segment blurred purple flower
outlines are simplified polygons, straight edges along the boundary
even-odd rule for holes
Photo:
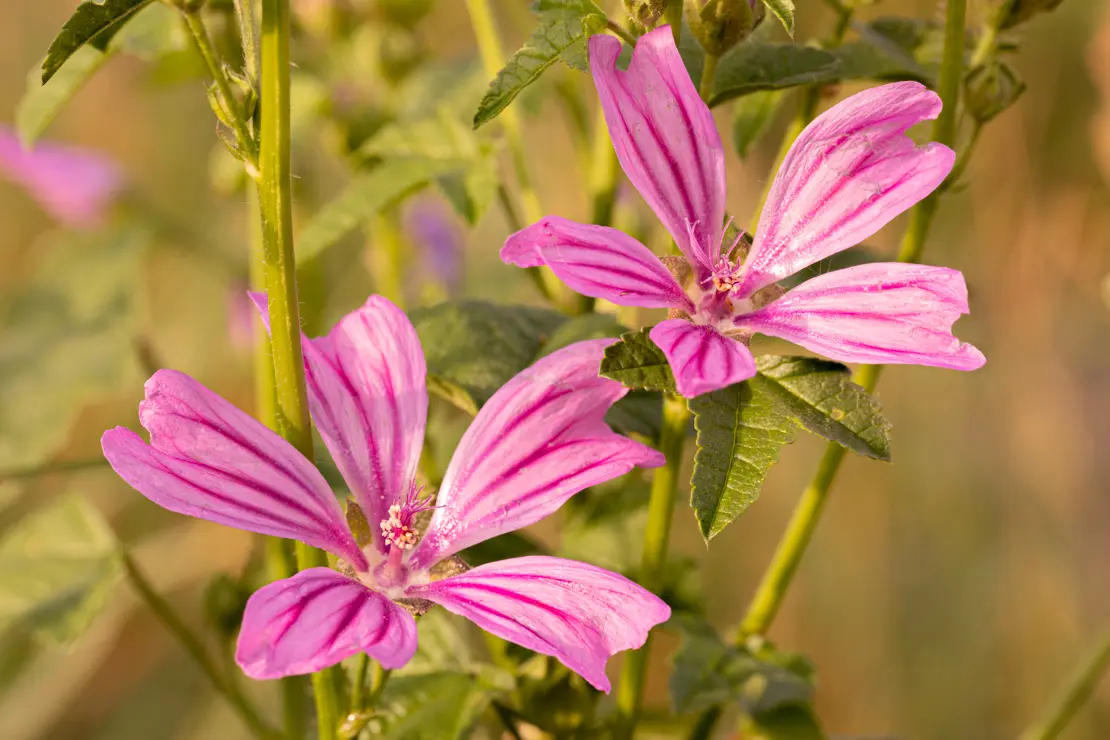
[[[228,289],[226,306],[228,339],[231,346],[235,349],[247,351],[251,349],[254,345],[257,323],[257,310],[251,298],[246,283],[234,282]]]
[[[403,227],[410,240],[420,250],[422,271],[427,271],[452,294],[458,288],[462,278],[463,250],[463,240],[443,207],[433,200],[418,198],[408,202],[403,214]]]
[[[470,619],[489,632],[560,660],[600,690],[610,690],[604,664],[613,653],[642,645],[652,627],[668,619],[670,610],[660,599],[624,577],[587,564],[553,557],[522,557],[465,569],[451,558],[466,547],[534,523],[555,511],[576,492],[643,466],[659,466],[665,461],[659,452],[611,431],[603,420],[608,408],[627,392],[620,384],[598,377],[597,366],[610,339],[578,343],[545,357],[513,378],[484,405],[459,444],[433,505],[414,481],[423,443],[428,401],[424,355],[413,326],[398,308],[375,295],[362,308],[345,317],[327,337],[302,340],[311,412],[317,427],[372,530],[374,540],[360,548],[328,484],[314,466],[281,437],[184,374],[162,369],[147,382],[139,420],[150,433],[150,443],[122,426],[103,434],[103,452],[117,473],[145,496],[166,509],[250,531],[299,540],[340,557],[339,571],[316,567],[259,589],[247,603],[235,658],[249,677],[272,678],[317,671],[363,650],[391,670],[407,663],[417,648],[415,618],[400,603],[434,603]]]
[[[102,222],[105,211],[123,187],[124,178],[117,164],[105,156],[86,150],[46,143],[40,144],[32,150],[24,149],[17,135],[6,127],[0,125],[0,174],[23,187],[40,206],[58,221],[69,226],[94,227]]]
[[[847,268],[814,278],[785,293],[775,283],[822,259],[864,241],[943,182],[954,162],[954,152],[940,144],[917,147],[904,133],[917,122],[936,117],[942,107],[939,97],[916,82],[882,85],[850,97],[819,116],[799,135],[774,179],[753,244],[746,257],[736,251],[740,240],[725,248],[725,157],[713,116],[694,88],[666,26],[641,36],[626,72],[616,67],[622,44],[612,36],[596,35],[590,41],[591,68],[614,146],[625,173],[670,232],[686,260],[681,270],[664,264],[646,247],[619,230],[549,217],[509,237],[501,253],[503,261],[523,267],[546,265],[576,291],[623,305],[671,309],[671,317],[652,328],[651,337],[668,358],[680,393],[690,398],[744,380],[756,373],[755,360],[744,342],[755,332],[782,338],[843,362],[921,364],[971,371],[986,362],[981,352],[951,335],[951,325],[968,310],[965,280],[957,270],[912,264],[873,264]]]

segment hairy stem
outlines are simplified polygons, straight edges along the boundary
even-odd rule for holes
[[[649,503],[648,516],[644,537],[640,584],[657,595],[663,586],[662,575],[668,551],[670,533],[690,413],[685,398],[668,394],[663,400],[663,417],[659,448],[666,458],[666,464],[654,471]],[[614,740],[628,740],[632,737],[641,709],[645,675],[650,646],[650,639],[638,650],[627,655],[618,686],[614,734]]]
[[[1053,740],[1061,733],[1093,694],[1104,674],[1110,667],[1110,630],[1106,630],[1100,637],[1093,650],[1076,669],[1060,692],[1054,699],[1040,719],[1020,734],[1019,740]]]
[[[194,661],[209,680],[214,689],[225,698],[250,730],[253,736],[262,740],[274,740],[279,736],[263,722],[258,712],[243,693],[238,683],[218,666],[200,640],[177,615],[172,608],[156,591],[128,553],[122,553],[122,562],[126,576],[136,593]]]

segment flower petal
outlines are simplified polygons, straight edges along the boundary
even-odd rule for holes
[[[826,257],[863,241],[942,184],[954,164],[955,153],[947,147],[934,142],[918,148],[904,133],[918,122],[936,117],[941,109],[941,99],[917,82],[897,82],[869,89],[838,103],[816,119],[801,133],[786,157],[773,182],[745,268],[743,281],[737,290],[745,297]]]
[[[236,661],[247,675],[255,679],[273,679],[316,672],[359,652],[365,652],[387,669],[400,668],[412,658],[417,648],[417,630],[414,618],[404,609],[361,583],[328,568],[307,569],[289,578],[266,585],[252,595],[246,605],[236,651]]]
[[[661,599],[624,577],[592,565],[560,558],[532,556],[491,563],[408,591],[411,596],[427,599],[471,620],[490,633],[546,655],[552,655],[599,690],[609,693],[610,683],[604,671],[607,659],[619,651],[642,647],[652,627],[669,619],[670,609]]]
[[[371,296],[361,308],[345,316],[326,338],[302,338],[310,410],[319,432],[372,527],[387,517],[388,506],[406,494],[415,474],[423,442],[427,411],[426,366],[422,348],[412,325],[403,312],[382,296]],[[266,320],[266,295],[257,293],[252,296]]]
[[[82,227],[96,227],[103,219],[105,211],[123,188],[124,178],[119,166],[109,158],[92,151],[43,143],[32,150],[25,150],[16,135],[5,127],[0,126],[0,172],[23,187],[53,218],[64,224]]]
[[[985,358],[975,347],[962,343],[952,335],[951,328],[960,315],[968,312],[966,284],[960,272],[947,268],[897,263],[876,263],[838,270],[807,281],[758,311],[736,319],[737,325],[788,340],[827,357],[844,362],[896,364],[917,364],[972,371],[985,363]]]
[[[700,278],[707,276],[721,245],[726,194],[724,152],[713,116],[692,83],[676,47],[668,25],[642,35],[635,46],[627,71],[619,71],[616,63],[623,47],[617,38],[600,34],[590,38],[590,65],[615,151],[627,176],[662,221]]]
[[[502,261],[521,267],[549,266],[563,282],[580,294],[608,300],[619,305],[653,308],[678,308],[692,312],[694,306],[674,277],[657,257],[641,243],[616,228],[582,224],[550,215],[533,225],[510,236],[501,251]]]
[[[687,399],[720,389],[752,377],[756,371],[754,360],[748,348],[735,339],[725,336],[712,327],[694,324],[682,319],[668,319],[655,326],[650,333],[651,339],[666,355],[676,382],[678,392]]]
[[[622,385],[597,375],[604,348],[615,340],[603,339],[576,343],[549,355],[514,377],[485,404],[462,439],[445,474],[429,529],[413,552],[410,563],[413,568],[428,567],[444,557],[488,538],[533,524],[557,510],[568,498],[585,488],[625,474],[635,466],[655,467],[664,464],[663,456],[651,448],[613,432],[603,419],[610,406],[628,392]]]
[[[327,550],[358,567],[366,567],[365,559],[350,533],[342,511],[331,489],[315,467],[288,442],[187,375],[171,370],[160,370],[145,384],[146,398],[140,405],[140,422],[150,433],[150,445],[132,431],[121,426],[103,433],[102,451],[115,471],[130,485],[158,505],[175,512],[254,532],[297,540]]]

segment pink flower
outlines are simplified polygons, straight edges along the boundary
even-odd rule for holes
[[[576,291],[623,305],[670,309],[671,317],[652,328],[651,337],[668,358],[680,393],[690,398],[743,380],[755,374],[754,360],[744,341],[755,331],[782,338],[843,362],[922,364],[964,370],[979,368],[986,360],[978,350],[953,338],[950,327],[968,308],[965,282],[959,272],[945,268],[905,264],[870,264],[833,272],[808,281],[783,295],[775,283],[822,259],[861,242],[935,189],[951,170],[955,153],[938,143],[917,148],[905,134],[908,127],[939,114],[941,99],[918,83],[900,82],[873,88],[848,98],[819,116],[798,137],[775,178],[751,248],[744,260],[735,259],[736,243],[724,249],[725,179],[724,152],[711,112],[697,94],[666,26],[640,38],[626,72],[616,68],[622,44],[612,36],[596,35],[590,41],[591,68],[616,153],[628,177],[668,229],[689,265],[689,281],[680,279],[642,244],[615,229],[549,217],[509,237],[501,252],[502,260],[523,267],[546,265]]]
[[[320,433],[371,527],[374,541],[360,548],[332,491],[313,464],[272,431],[182,373],[162,369],[147,382],[139,420],[150,433],[150,444],[122,426],[103,434],[103,452],[119,476],[163,508],[254,532],[299,540],[339,557],[339,571],[317,567],[263,587],[247,603],[235,656],[249,677],[273,678],[316,671],[363,650],[387,668],[401,667],[413,656],[418,638],[414,618],[397,600],[433,602],[506,639],[557,658],[600,690],[609,691],[604,664],[613,653],[642,645],[651,627],[668,619],[669,609],[661,600],[622,576],[583,563],[552,557],[526,557],[488,564],[444,577],[434,566],[473,544],[530,525],[552,513],[576,492],[628,472],[636,465],[659,466],[665,461],[657,451],[612,432],[602,420],[608,408],[626,392],[619,384],[598,377],[596,370],[608,340],[582,342],[552,354],[517,375],[486,403],[459,444],[433,506],[414,482],[423,439],[428,401],[424,355],[414,330],[403,312],[376,295],[322,338],[303,340],[310,408]]]
[[[123,177],[117,165],[106,157],[86,150],[40,143],[34,150],[25,150],[17,136],[6,127],[0,126],[0,173],[21,186],[56,220],[69,226],[90,227],[96,226],[103,220],[104,212],[123,187]]]

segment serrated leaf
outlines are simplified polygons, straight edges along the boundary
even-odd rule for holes
[[[779,90],[766,90],[753,93],[742,98],[735,104],[732,133],[734,146],[741,160],[746,158],[752,146],[766,134],[775,113],[786,96]]]
[[[606,24],[606,14],[591,0],[538,0],[533,8],[539,15],[538,26],[521,49],[517,51],[491,83],[474,116],[473,124],[475,129],[494,119],[526,88],[538,79],[551,66],[561,59],[572,66],[586,69],[586,43],[589,36],[601,30]]]
[[[151,238],[145,230],[131,228],[88,234],[57,232],[52,240],[38,246],[36,256],[41,262],[0,313],[0,427],[0,466],[21,467],[37,464],[53,453],[68,435],[70,426],[83,405],[138,379],[133,349],[133,307],[139,260]]]
[[[620,382],[628,388],[676,393],[676,389],[674,377],[664,354],[649,337],[650,328],[645,328],[637,332],[633,332],[622,335],[621,341],[607,347],[600,368],[600,375]]]
[[[838,80],[840,63],[836,56],[826,51],[802,45],[765,43],[750,41],[736,46],[720,58],[713,89],[709,104],[715,106],[733,98],[759,91],[783,89],[800,85],[825,84]]]
[[[765,393],[781,403],[783,412],[808,431],[864,456],[889,461],[891,456],[890,435],[891,425],[882,414],[879,403],[861,387],[852,382],[848,368],[839,363],[808,357],[760,356],[756,361],[759,373],[749,381],[756,393]]]
[[[689,400],[697,435],[693,476],[691,480],[691,504],[703,536],[707,541],[720,532],[757,499],[768,470],[777,461],[780,448],[793,441],[795,425],[782,411],[781,403],[766,393],[755,393],[751,383],[743,382]]]
[[[50,46],[42,66],[42,83],[46,83],[77,50],[88,44],[102,51],[106,49],[114,34],[141,9],[153,0],[104,0],[98,3],[89,0],[80,4]]]
[[[465,165],[456,161],[411,157],[387,160],[368,172],[356,176],[338,196],[319,211],[304,228],[296,242],[296,256],[298,265],[305,265],[318,257],[327,249],[364,223],[371,217],[409,193],[423,187],[436,178]]]
[[[46,84],[42,80],[41,70],[38,65],[29,72],[26,91],[17,105],[15,115],[16,130],[25,146],[31,146],[55,119],[64,107],[104,64],[116,54],[122,52],[145,58],[150,58],[182,48],[181,40],[176,34],[176,13],[165,5],[156,4],[145,8],[136,14],[133,20],[101,51],[89,43],[76,50]]]
[[[793,39],[795,23],[795,8],[793,0],[763,0],[764,5],[780,22],[790,37]]]
[[[98,512],[79,495],[67,495],[43,510],[35,512],[11,529],[0,544],[0,629],[15,623],[24,624],[35,633],[54,642],[67,643],[82,634],[102,607],[120,572],[120,561],[117,540]]]
[[[440,303],[432,307],[416,309],[409,314],[424,348],[429,376],[429,389],[466,411],[475,413],[496,390],[533,362],[541,348],[567,317],[558,312],[526,306],[504,306],[473,300]]]
[[[745,716],[760,717],[788,707],[805,706],[813,697],[813,667],[798,655],[778,651],[765,642],[755,648],[726,644],[711,625],[700,619],[683,616],[672,620],[667,624],[681,633],[684,639],[675,655],[670,681],[671,699],[677,713],[697,712],[722,703],[737,703]]]
[[[627,331],[614,316],[600,313],[588,313],[568,320],[554,330],[550,337],[541,349],[536,359],[541,358],[577,342],[610,337],[615,338],[620,336]]]

